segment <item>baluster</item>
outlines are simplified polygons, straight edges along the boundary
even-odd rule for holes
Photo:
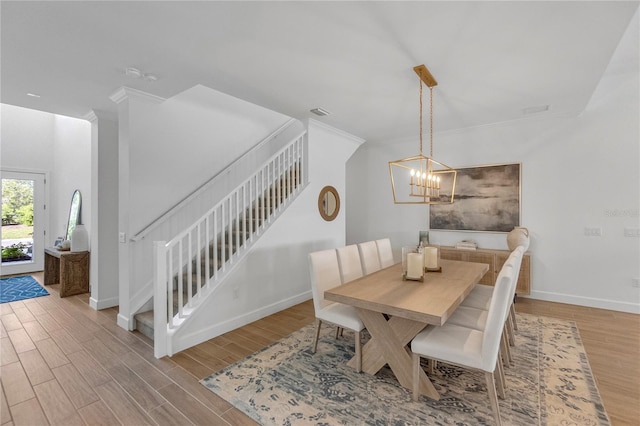
[[[196,297],[200,296],[201,292],[202,284],[202,277],[203,273],[202,266],[202,257],[205,252],[204,248],[203,248],[201,243],[202,221],[199,221],[196,228],[197,232],[197,240],[196,253],[197,259],[196,266],[197,270],[196,283]]]
[[[249,229],[249,238],[252,243],[254,238],[253,234],[254,230],[253,217],[253,209],[251,208],[252,202],[254,202],[255,198],[253,196],[254,191],[253,190],[253,184],[254,180],[253,175],[249,180],[249,207],[248,211],[249,215],[248,221]]]
[[[276,195],[278,211],[280,211],[282,203],[283,187],[283,176],[282,165],[283,153],[279,153],[277,157],[278,166],[276,175],[278,182],[276,186],[277,190],[277,197]],[[276,211],[273,215],[275,216]]]
[[[209,241],[210,241],[210,216],[208,213],[205,219],[204,241],[205,243],[205,274],[204,272],[205,281],[202,285],[207,285],[209,281],[210,277],[210,257],[211,253]]]
[[[167,306],[163,308],[168,311],[168,317],[169,327],[173,328],[174,324],[173,323],[174,318],[173,305],[173,264],[174,252],[175,244],[169,248],[169,255],[168,270],[169,268],[167,283]]]
[[[178,266],[179,270],[178,275],[178,286],[177,290],[178,304],[178,314],[180,318],[182,318],[183,300],[183,266],[182,268],[183,262],[183,244],[184,238],[180,238],[178,246],[179,247],[178,258]]]
[[[265,210],[264,215],[265,215],[263,225],[265,224],[268,217],[267,215],[268,215],[270,211],[272,198],[271,189],[271,172],[272,168],[271,165],[271,161],[267,166],[266,189],[266,193],[267,201]]]
[[[239,224],[240,216],[240,199],[239,201],[240,195],[240,191],[239,190],[235,192],[235,210],[236,210],[234,214],[235,218],[235,241],[236,239],[235,248],[235,254],[234,258],[237,258],[239,254],[240,242],[240,222]]]
[[[192,248],[193,240],[192,236],[193,230],[190,230],[187,235],[187,296],[187,302],[191,306],[192,295],[193,273],[193,252]]]
[[[213,257],[212,257],[214,264],[214,269],[213,267],[214,275],[214,279],[218,278],[219,261],[218,260],[218,243],[217,239],[218,233],[218,208],[220,207],[216,207],[213,212],[213,231],[212,235]]]
[[[259,235],[260,229],[260,209],[259,211],[260,203],[260,193],[261,186],[260,184],[261,180],[260,178],[263,172],[261,169],[256,175],[256,180],[255,191],[256,195],[255,202],[255,231],[256,235]]]
[[[242,187],[242,200],[241,211],[242,223],[241,221],[242,227],[242,244],[245,249],[247,245],[247,189],[250,182],[246,182]]]
[[[226,213],[225,211],[225,207],[227,199],[224,199],[221,208],[221,226],[220,237],[221,241],[220,248],[221,251],[220,256],[220,265],[223,272],[226,268],[225,266],[226,264],[226,253],[225,222],[226,224],[225,217]]]
[[[283,153],[283,171],[282,173],[284,181],[283,184],[283,197],[285,201],[288,198],[289,192],[289,170],[288,166],[289,162],[289,155],[288,146]]]

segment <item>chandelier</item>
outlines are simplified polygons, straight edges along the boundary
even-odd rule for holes
[[[395,204],[448,204],[453,203],[455,186],[457,174],[456,170],[440,162],[433,159],[433,88],[438,84],[425,65],[420,65],[413,68],[419,78],[420,85],[419,122],[419,155],[389,162],[389,170]],[[429,137],[430,147],[429,156],[423,155],[423,84],[429,88],[430,94],[430,120]]]

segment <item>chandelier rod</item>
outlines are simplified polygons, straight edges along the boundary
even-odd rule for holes
[[[420,86],[419,95],[419,150],[421,156],[423,153],[423,83],[421,79],[419,82]],[[430,104],[429,108],[430,114],[430,127],[429,131],[430,139],[430,158],[433,158],[433,86],[429,86],[430,94]]]
[[[433,158],[433,86],[431,86],[430,88],[429,86],[430,94],[430,158]]]

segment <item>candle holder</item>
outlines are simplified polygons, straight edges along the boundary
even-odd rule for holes
[[[441,262],[440,245],[431,244],[423,247],[424,265],[424,272],[442,272]]]
[[[420,253],[416,247],[402,247],[402,254],[403,280],[410,280],[424,282],[424,257],[422,253]]]

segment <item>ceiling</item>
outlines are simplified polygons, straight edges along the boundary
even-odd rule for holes
[[[549,111],[540,114],[577,114],[584,110],[638,6],[638,2],[603,2],[581,1],[555,2],[361,2],[243,2],[182,1],[32,2],[3,0],[0,4],[1,26],[1,102],[79,118],[95,109],[116,115],[116,106],[108,97],[123,85],[168,98],[198,83],[299,119],[312,117],[378,144],[417,136],[419,79],[413,71],[413,66],[425,63],[439,83],[434,92],[435,132],[524,118],[526,108],[550,105]],[[158,81],[150,82],[125,76],[127,66],[158,76]],[[331,112],[330,116],[318,118],[308,111],[319,106]]]

